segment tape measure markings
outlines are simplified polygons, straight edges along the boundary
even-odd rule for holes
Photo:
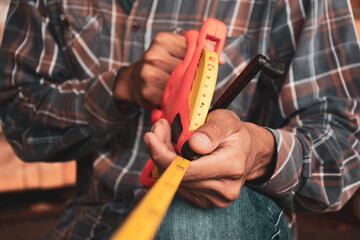
[[[211,102],[212,98],[215,88],[218,70],[218,58],[217,53],[205,48],[204,48],[201,55],[192,88],[189,98],[190,119],[189,130],[195,130],[199,127],[204,124]]]

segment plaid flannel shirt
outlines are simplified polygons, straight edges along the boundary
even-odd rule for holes
[[[219,19],[227,25],[228,33],[223,54],[227,63],[220,66],[218,81],[214,99],[218,97],[256,54],[261,53],[271,59],[282,59],[286,64],[286,77],[277,82],[270,81],[265,75],[259,74],[236,99],[229,107],[243,120],[250,121],[268,128],[275,136],[277,147],[277,160],[274,173],[268,181],[259,185],[253,184],[249,186],[272,197],[290,217],[294,211],[327,211],[340,209],[360,185],[360,159],[359,155],[360,117],[360,52],[352,15],[348,1],[328,0],[246,0],[234,1],[228,0],[194,1],[136,0],[128,16],[119,0],[58,0],[59,4],[52,0],[13,0],[7,19],[3,43],[0,50],[0,107],[1,123],[5,136],[18,155],[25,161],[64,161],[77,158],[77,197],[65,207],[58,224],[46,238],[62,238],[85,239],[98,237],[110,232],[117,227],[144,189],[139,180],[139,175],[148,158],[142,138],[143,134],[150,129],[150,110],[136,109],[125,115],[118,112],[112,96],[112,91],[117,73],[120,68],[140,59],[158,32],[198,30],[205,19],[211,17]]]

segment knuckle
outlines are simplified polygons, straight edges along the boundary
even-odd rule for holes
[[[146,68],[146,66],[143,66],[141,69],[139,74],[141,79],[144,80],[148,78],[148,74],[149,74]]]
[[[162,118],[160,119],[155,123],[162,125],[168,125],[168,121],[166,119]]]
[[[160,103],[161,99],[161,93],[158,91],[152,88],[143,88],[141,92],[144,99],[151,104],[156,104],[156,105]]]
[[[162,54],[160,54],[156,51],[149,50],[144,54],[144,58],[145,62],[149,63],[156,66],[162,63],[163,63],[163,59],[161,55]]]
[[[226,109],[224,113],[223,113],[227,120],[224,124],[227,129],[233,129],[233,131],[237,131],[238,129],[238,125],[240,121],[239,117],[237,116],[235,112],[227,110]]]
[[[211,122],[220,122],[222,126],[218,126],[222,129],[237,129],[237,126],[239,123],[241,121],[236,113],[232,111],[224,109],[217,109],[209,114],[207,120],[208,120],[212,119],[213,121]]]
[[[143,57],[145,62],[147,62],[151,61],[152,58],[153,60],[154,56],[154,51],[153,51],[149,49],[149,50],[145,52]]]
[[[230,202],[230,203],[234,201],[238,198],[240,193],[241,185],[240,181],[227,181],[226,185],[221,192],[222,197],[227,201],[225,202]]]
[[[227,200],[231,201],[231,202],[236,200],[239,196],[240,192],[240,188],[236,185],[237,186],[233,188],[232,190],[228,191]]]
[[[158,43],[162,44],[160,43],[164,43],[168,40],[169,36],[170,33],[164,32],[160,32],[156,34],[154,38],[154,42]]]
[[[151,152],[150,155],[151,155],[151,159],[155,162],[158,163],[159,159],[159,158],[158,154],[157,154],[153,152]],[[154,146],[150,146],[149,148],[153,147]]]
[[[154,146],[153,144],[149,144],[148,146],[147,144],[147,150],[148,150],[152,160],[156,163],[158,163],[159,159],[159,154],[154,150]]]
[[[220,201],[216,203],[215,206],[215,207],[220,208],[226,208],[227,207],[232,203],[228,201]]]
[[[236,113],[230,110],[224,109],[218,109],[214,111],[213,110],[213,114],[216,116],[225,116],[226,119],[235,120],[239,120],[239,118]]]
[[[148,68],[147,65],[144,65],[140,72],[140,76],[143,80],[145,82],[149,82],[154,81],[155,78],[156,80],[156,75],[155,71],[151,70],[151,68]]]
[[[143,88],[141,91],[141,93],[144,99],[148,100],[151,99],[152,95],[151,91],[152,92],[149,88]]]
[[[229,116],[229,119],[238,121],[239,119],[238,115],[234,112],[233,111],[225,110],[227,115]]]

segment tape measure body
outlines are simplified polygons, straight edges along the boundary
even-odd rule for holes
[[[189,64],[187,66],[180,64],[175,69],[171,75],[164,91],[164,99],[162,109],[165,117],[171,125],[172,133],[172,138],[175,149],[178,153],[189,160],[194,159],[189,155],[183,153],[191,152],[186,150],[191,150],[188,146],[188,141],[194,130],[200,126],[205,120],[209,108],[197,104],[202,102],[209,106],[211,102],[217,75],[218,61],[218,57],[222,50],[225,42],[227,29],[225,24],[215,19],[207,19],[203,24],[196,39],[192,37],[197,35],[190,31],[185,34],[188,44],[188,50],[185,56],[183,63]],[[212,89],[205,87],[204,81],[200,81],[205,75],[209,76],[208,66],[212,66],[216,71],[210,76],[215,78]],[[206,41],[213,41],[215,44],[214,51],[204,51],[205,47]],[[203,95],[198,95],[200,91]],[[196,80],[194,81],[196,75]]]

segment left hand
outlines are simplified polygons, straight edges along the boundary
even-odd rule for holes
[[[204,208],[211,207],[225,207],[238,198],[241,188],[246,180],[251,180],[270,175],[272,170],[272,158],[274,151],[274,138],[270,131],[264,128],[251,123],[241,121],[236,114],[228,110],[216,110],[209,114],[204,125],[197,129],[189,140],[190,147],[196,152],[204,156],[196,160],[192,161],[184,177],[178,192],[182,196],[199,206]],[[144,140],[151,157],[161,174],[170,164],[177,155],[175,152],[171,142],[171,131],[169,123],[165,119],[161,119],[153,125],[152,132],[144,134]]]
[[[175,34],[167,32],[159,32],[154,38],[150,46],[139,61],[133,63],[126,67],[121,68],[117,76],[113,91],[113,95],[118,107],[121,112],[125,112],[135,105],[145,108],[154,108],[160,105],[161,99],[166,83],[175,67],[184,59],[187,48],[187,43],[185,37]]]

